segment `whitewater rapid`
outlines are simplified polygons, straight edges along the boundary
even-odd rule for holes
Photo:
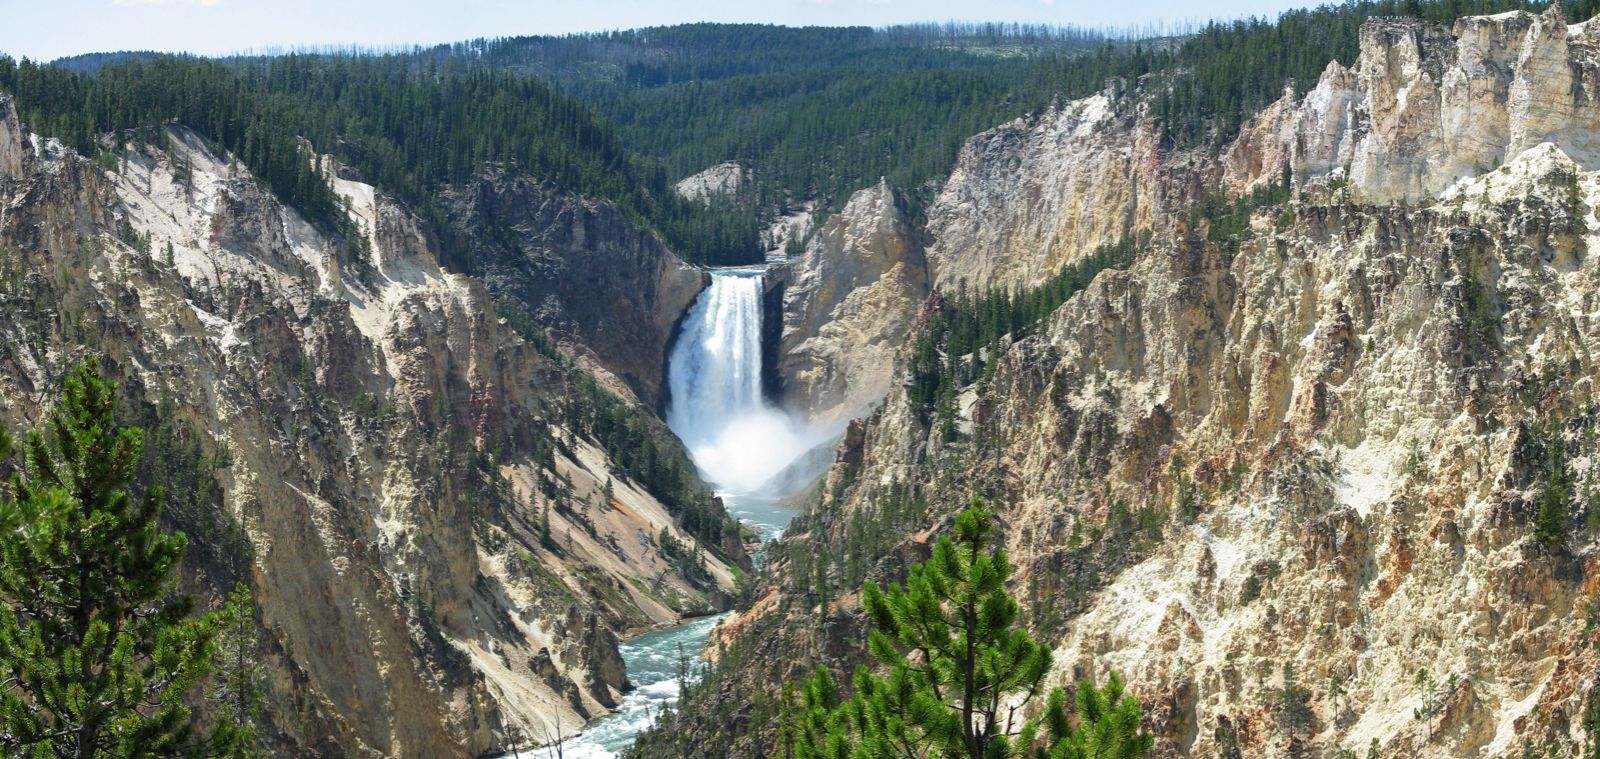
[[[650,726],[663,710],[676,704],[680,691],[679,677],[692,682],[699,676],[699,656],[710,631],[723,615],[696,620],[677,627],[640,636],[618,646],[634,689],[623,697],[616,712],[587,726],[582,735],[563,744],[560,752],[563,759],[613,759]],[[521,753],[540,759],[549,755],[549,749],[533,749]]]

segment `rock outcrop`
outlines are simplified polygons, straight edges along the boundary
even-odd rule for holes
[[[685,198],[709,203],[713,200],[734,195],[741,189],[746,179],[746,173],[742,166],[735,162],[723,162],[680,180],[674,187],[676,193]]]
[[[23,153],[26,149],[24,133],[20,125],[14,105],[9,96],[0,96],[0,179],[19,179],[22,174]]]
[[[1053,107],[1033,119],[1019,119],[974,137],[963,147],[953,171],[927,212],[928,262],[935,287],[952,293],[963,284],[976,291],[1033,286],[1099,246],[1152,226],[1161,210],[1178,205],[1165,197],[1170,190],[1163,182],[1167,167],[1159,148],[1159,135],[1149,124],[1116,110],[1108,93]]]
[[[766,260],[775,263],[785,261],[794,253],[802,249],[813,229],[813,221],[817,216],[814,202],[807,201],[779,214],[761,235],[762,246],[766,251]]]
[[[782,327],[776,363],[782,405],[801,414],[819,428],[838,432],[849,419],[864,415],[887,393],[894,376],[894,359],[928,293],[928,272],[916,232],[907,220],[895,190],[885,179],[876,186],[859,191],[812,236],[801,257],[774,267],[771,273],[782,293]]]
[[[1566,25],[1558,5],[1539,15],[1517,12],[1460,19],[1451,27],[1400,19],[1369,22],[1361,31],[1362,56],[1350,72],[1333,62],[1296,112],[1283,135],[1298,175],[1305,178],[1327,175],[1346,177],[1361,198],[1375,202],[1431,197],[1463,178],[1481,175],[1542,142],[1554,142],[1584,168],[1600,167],[1600,63],[1595,24]]]
[[[570,195],[533,178],[491,168],[451,194],[453,220],[463,236],[471,241],[472,265],[498,299],[520,305],[531,319],[584,359],[588,368],[609,371],[646,406],[658,408],[663,400],[666,351],[678,321],[708,282],[706,273],[681,261],[654,234],[637,226],[620,210],[606,202]]]
[[[232,162],[180,127],[170,131],[170,151],[130,147],[121,172],[104,173],[69,151],[16,151],[29,141],[6,100],[0,104],[0,301],[9,319],[0,333],[0,421],[17,430],[37,421],[66,367],[87,353],[97,353],[120,384],[132,417],[179,430],[218,485],[169,511],[192,540],[183,583],[213,602],[237,577],[253,587],[265,628],[270,738],[280,752],[304,755],[467,757],[544,737],[604,711],[628,684],[617,673],[616,635],[705,610],[734,586],[730,558],[702,552],[685,567],[655,544],[661,534],[695,546],[662,499],[625,474],[591,435],[554,411],[573,401],[574,370],[512,331],[480,280],[443,270],[416,217],[372,187],[346,178],[332,180],[362,238],[340,239],[280,203]],[[687,465],[682,452],[664,443],[661,452]]]

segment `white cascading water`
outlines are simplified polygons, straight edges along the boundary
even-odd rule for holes
[[[818,442],[802,425],[766,402],[762,392],[761,336],[762,306],[762,268],[713,269],[711,283],[691,308],[669,359],[670,400],[667,415],[668,426],[682,439],[705,478],[727,494],[752,493]]]

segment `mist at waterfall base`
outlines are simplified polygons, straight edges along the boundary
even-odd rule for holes
[[[808,429],[803,422],[772,406],[763,396],[761,355],[763,294],[762,268],[715,269],[711,282],[686,317],[669,360],[670,401],[667,416],[668,426],[681,438],[704,477],[728,500],[747,501],[752,496],[782,496],[769,490],[773,479],[808,451],[827,440],[828,435]]]

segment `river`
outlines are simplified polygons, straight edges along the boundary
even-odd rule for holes
[[[703,477],[715,487],[730,514],[751,527],[766,541],[779,536],[793,514],[763,485],[824,439],[772,405],[763,397],[761,377],[762,268],[711,269],[712,281],[691,308],[669,358],[668,379],[672,398],[666,421],[688,449]],[[656,715],[678,701],[680,661],[698,662],[705,641],[721,615],[629,639],[619,648],[635,690],[624,696],[618,711],[587,726],[583,734],[562,744],[563,759],[613,759],[650,726]],[[542,758],[549,752],[543,749],[527,755]]]
[[[623,697],[617,711],[588,725],[581,735],[564,743],[561,752],[563,759],[611,759],[633,742],[636,736],[649,727],[661,710],[676,703],[679,693],[678,681],[680,662],[697,660],[710,631],[724,615],[698,619],[666,630],[646,634],[621,643],[619,649],[635,689]],[[539,759],[552,755],[550,749],[535,749],[522,754]]]

